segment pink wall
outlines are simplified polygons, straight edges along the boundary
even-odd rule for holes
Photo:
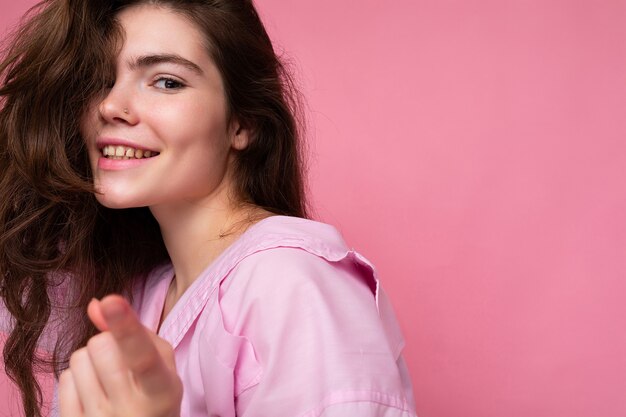
[[[406,358],[413,374],[419,417],[592,417],[624,417],[626,408],[626,185],[626,2],[585,0],[393,0],[322,0],[312,1],[257,0],[261,12],[280,48],[288,53],[297,69],[310,110],[311,190],[318,217],[339,226],[350,242],[378,265],[383,283],[396,308],[407,338]],[[2,0],[1,28],[14,21],[26,5]]]

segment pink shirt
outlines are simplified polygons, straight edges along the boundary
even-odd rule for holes
[[[415,417],[415,408],[409,376],[401,354],[403,339],[389,303],[380,287],[373,267],[365,258],[348,248],[337,231],[331,226],[308,220],[276,215],[261,221],[250,228],[199,276],[173,308],[162,324],[158,334],[174,346],[177,366],[184,388],[181,417],[349,417]],[[145,326],[156,331],[173,271],[170,264],[154,271],[134,295],[134,307]]]

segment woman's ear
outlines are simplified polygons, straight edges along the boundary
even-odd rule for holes
[[[234,121],[232,125],[231,134],[231,146],[236,150],[240,151],[245,149],[249,144],[251,138],[251,134],[250,130],[242,126],[238,121]]]

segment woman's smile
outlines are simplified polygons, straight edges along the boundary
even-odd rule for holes
[[[116,160],[121,160],[149,158],[158,155],[158,153],[153,153],[152,151],[139,149],[118,145],[119,146],[112,145],[108,145],[101,149],[101,152],[104,158]]]
[[[157,157],[160,153],[159,151],[143,146],[137,144],[133,141],[129,141],[124,139],[106,138],[99,138],[96,142],[96,146],[100,153],[97,163],[97,168],[101,170],[122,170],[141,166],[150,159]]]

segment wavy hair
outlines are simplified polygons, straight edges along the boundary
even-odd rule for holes
[[[110,293],[127,293],[155,267],[169,259],[156,221],[147,208],[112,210],[97,204],[86,148],[79,130],[79,121],[91,102],[106,88],[115,73],[114,60],[124,36],[114,18],[121,9],[145,3],[161,6],[187,17],[206,35],[206,47],[220,72],[224,83],[229,113],[255,134],[248,147],[237,153],[235,163],[235,190],[241,201],[259,206],[277,214],[307,217],[303,180],[302,133],[299,93],[277,55],[251,0],[44,0],[31,9],[15,32],[5,40],[0,67],[0,196],[0,296],[11,318],[12,327],[3,351],[6,372],[19,388],[26,417],[41,417],[43,403],[41,389],[35,376],[38,371],[54,372],[56,376],[67,366],[70,353],[83,346],[96,331],[84,312],[92,297],[100,298]],[[50,355],[42,354],[37,348],[47,333],[54,333],[57,339]],[[128,240],[128,230],[133,230],[133,238]]]

